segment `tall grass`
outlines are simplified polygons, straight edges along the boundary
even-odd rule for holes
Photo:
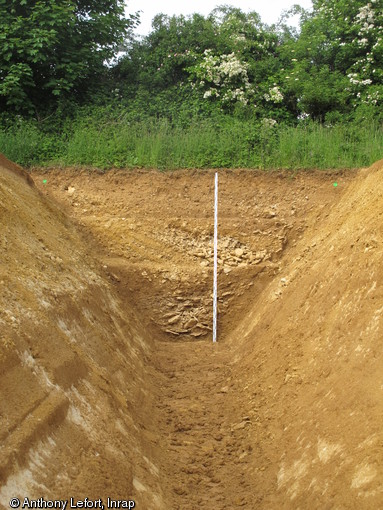
[[[321,169],[332,168],[353,168],[366,166],[383,157],[383,129],[377,125],[373,125],[361,127],[356,125],[338,125],[330,128],[315,124],[302,128],[288,128],[280,132],[277,154],[273,154],[274,165],[281,168],[317,168]]]
[[[34,123],[23,122],[0,130],[0,152],[24,166],[45,165],[65,166],[70,165],[83,165],[104,169],[112,167],[133,167],[166,169],[232,167],[274,169],[278,168],[295,169],[309,169],[352,168],[366,166],[383,157],[383,127],[376,124],[360,126],[349,124],[326,127],[318,124],[310,123],[296,127],[286,126],[267,127],[256,121],[241,120],[234,117],[193,121],[188,125],[179,126],[166,120],[151,120],[130,122],[124,118],[104,118],[87,116],[74,121],[67,120],[60,128],[55,130],[44,128]]]

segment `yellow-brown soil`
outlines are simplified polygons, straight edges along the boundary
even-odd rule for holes
[[[193,510],[198,508],[295,509],[378,509],[383,506],[382,471],[382,302],[381,279],[383,162],[360,172],[264,173],[248,171],[220,171],[219,230],[219,303],[218,344],[211,343],[212,296],[213,171],[180,171],[175,173],[112,171],[105,174],[72,170],[32,171],[35,187],[23,177],[23,172],[2,159],[0,178],[0,258],[1,398],[0,504],[6,508],[11,497],[136,499],[136,508]]]

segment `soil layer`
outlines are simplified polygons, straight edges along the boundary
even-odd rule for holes
[[[367,171],[355,172],[292,172],[219,171],[219,302],[218,343],[211,344],[214,171],[112,171],[105,173],[73,169],[33,170],[32,175],[40,194],[30,188],[17,203],[22,215],[3,217],[20,257],[12,259],[8,246],[2,246],[7,268],[2,283],[4,303],[12,274],[19,268],[14,306],[0,316],[8,331],[2,342],[14,369],[2,379],[9,389],[18,388],[20,406],[2,410],[8,425],[1,428],[8,446],[0,504],[29,477],[32,495],[44,486],[50,495],[57,489],[61,497],[69,488],[84,497],[134,497],[138,508],[193,510],[198,508],[295,509],[377,509],[383,507],[382,464],[382,310],[381,274],[383,166],[380,162]],[[21,288],[30,289],[28,310],[34,310],[33,324],[45,322],[45,328],[28,330],[17,304],[27,299]],[[47,420],[21,443],[32,408],[41,405]],[[5,202],[10,216],[17,185],[9,180],[21,178],[5,170],[1,190],[10,189]],[[34,229],[47,250],[36,251],[26,233]],[[28,287],[32,272],[37,280],[40,271],[46,287]],[[44,302],[54,286],[59,300],[48,309]],[[41,264],[48,249],[50,262],[32,271],[31,255]],[[47,451],[52,451],[65,475],[56,472]],[[69,426],[84,433],[71,440]],[[31,302],[37,294],[42,302],[35,308]],[[21,336],[30,338],[25,348],[20,343]],[[16,443],[17,459],[9,453]],[[53,472],[45,475],[39,463]],[[92,479],[89,467],[98,466]]]

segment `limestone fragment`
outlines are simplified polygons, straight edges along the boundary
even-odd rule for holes
[[[178,322],[179,322],[180,318],[180,315],[176,315],[172,317],[168,320],[168,323],[169,325],[174,324]]]

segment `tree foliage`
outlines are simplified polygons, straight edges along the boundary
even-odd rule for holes
[[[274,102],[269,92],[279,86],[276,80],[278,68],[277,61],[278,34],[261,23],[259,15],[253,12],[246,14],[239,9],[225,6],[217,8],[206,18],[200,15],[170,17],[160,14],[153,19],[152,32],[144,39],[136,41],[126,56],[122,58],[114,71],[115,80],[118,81],[121,100],[137,104],[141,97],[151,98],[149,108],[155,107],[156,112],[161,112],[164,103],[177,104],[177,110],[184,108],[187,102],[190,106],[190,114],[223,111],[227,112],[244,111],[245,105],[251,111],[256,109],[260,112],[273,110]],[[156,98],[161,98],[157,104]]]
[[[124,17],[124,4],[122,0],[0,0],[0,106],[23,112],[32,112],[57,103],[57,99],[67,97],[71,94],[81,97],[91,80],[103,70],[105,60],[113,57],[135,19]]]
[[[168,16],[160,13],[153,20],[152,29],[148,36],[130,40],[125,52],[110,66],[105,65],[124,45],[135,18],[124,18],[123,0],[0,0],[0,108],[17,111],[51,111],[69,97],[78,103],[86,100],[126,109],[133,118],[162,117],[187,123],[192,117],[211,117],[229,114],[253,119],[270,128],[281,122],[296,123],[310,119],[330,124],[340,121],[373,117],[382,119],[383,87],[383,0],[313,0],[313,9],[308,12],[297,5],[283,14],[279,23],[272,26],[264,25],[256,12],[245,13],[234,7],[222,6],[213,10],[210,15]],[[289,17],[300,15],[300,29],[289,27]]]
[[[284,77],[287,81],[290,89],[296,96],[299,102],[299,111],[301,115],[323,120],[327,117],[337,119],[351,114],[360,107],[373,107],[383,104],[383,0],[372,0],[368,3],[364,0],[315,0],[313,12],[302,24],[301,34],[297,40],[286,44],[283,50],[284,57],[287,62],[287,71]]]

